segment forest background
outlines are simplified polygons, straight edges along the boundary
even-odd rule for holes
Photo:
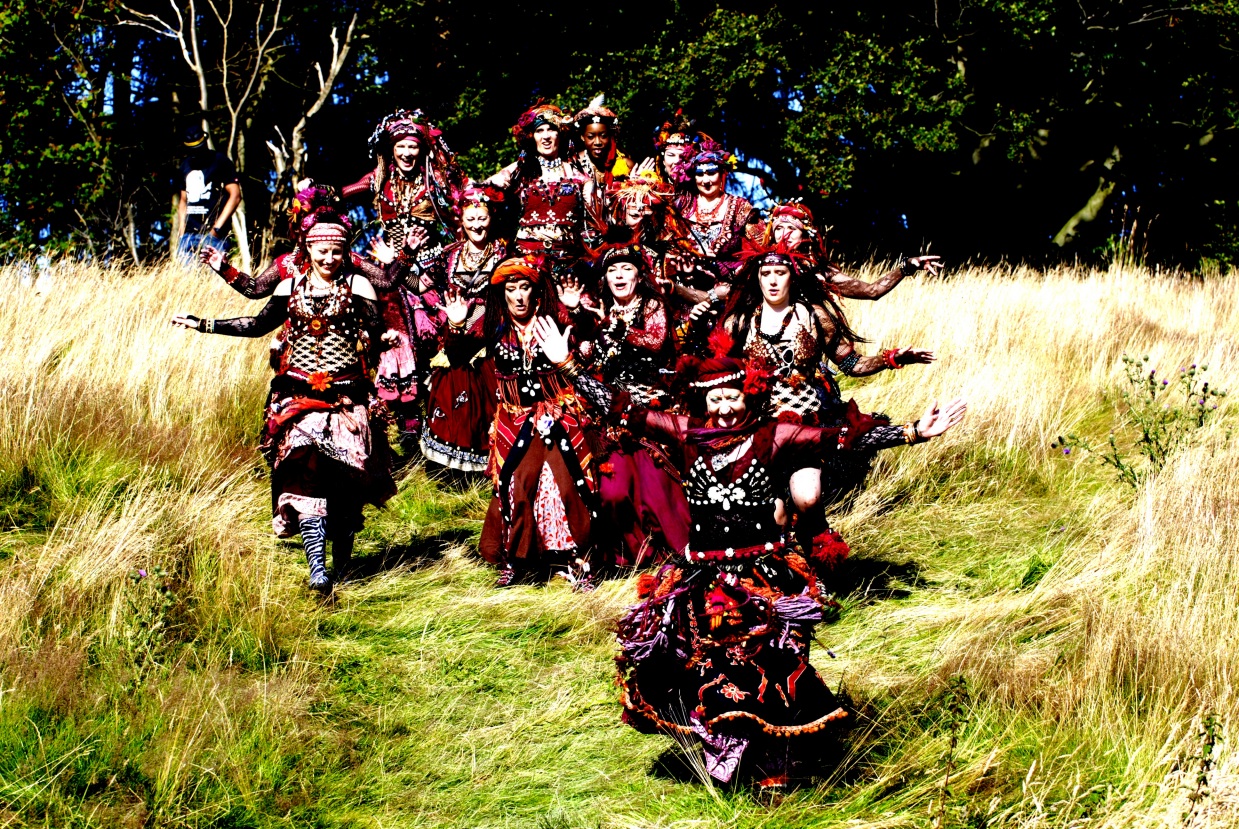
[[[1036,0],[719,4],[700,2],[585,4],[557,0],[478,5],[454,0],[339,2],[312,0],[12,0],[0,14],[0,218],[5,258],[70,251],[81,257],[147,262],[166,253],[182,131],[189,122],[209,123],[215,145],[234,160],[244,179],[245,258],[261,261],[279,249],[279,217],[301,175],[341,186],[369,169],[364,142],[377,119],[397,107],[420,107],[439,123],[468,173],[484,177],[515,156],[508,128],[524,108],[541,97],[574,111],[600,92],[623,117],[622,147],[637,159],[650,153],[652,129],[679,106],[738,155],[751,193],[776,199],[803,198],[833,230],[841,258],[854,261],[911,251],[927,244],[952,259],[1103,262],[1119,251],[1152,264],[1218,271],[1239,262],[1239,171],[1235,138],[1239,115],[1239,2],[1198,0],[1177,4]]]

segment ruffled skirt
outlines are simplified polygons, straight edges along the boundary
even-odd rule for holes
[[[820,595],[815,575],[802,557],[783,549],[748,560],[691,564],[680,558],[663,566],[657,574],[639,577],[639,592],[647,597],[622,619],[617,630],[621,651],[617,659],[626,722],[641,730],[674,734],[701,742],[709,775],[724,783],[733,779],[743,760],[753,776],[777,779],[787,774],[789,757],[795,755],[798,746],[847,716],[808,659],[814,627],[825,618],[829,603]]]

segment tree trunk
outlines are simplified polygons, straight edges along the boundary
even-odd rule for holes
[[[1053,243],[1062,248],[1073,241],[1077,234],[1080,225],[1095,220],[1116,187],[1116,182],[1103,173],[1094,192],[1083,207],[1074,214],[1053,238]],[[1121,159],[1120,148],[1116,145],[1112,150],[1110,155],[1103,164],[1106,171],[1112,170]]]

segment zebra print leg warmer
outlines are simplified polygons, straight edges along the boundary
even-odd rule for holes
[[[301,516],[298,521],[309,568],[309,587],[321,593],[329,593],[333,586],[326,570],[326,518],[321,516]]]

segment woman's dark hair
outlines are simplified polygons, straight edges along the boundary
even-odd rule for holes
[[[800,269],[789,265],[792,275],[790,290],[789,305],[794,306],[798,304],[807,306],[811,313],[814,306],[822,308],[835,327],[833,340],[844,340],[854,343],[867,342],[848,325],[844,312],[829,291],[825,289],[812,273],[802,273]],[[723,320],[736,319],[732,352],[735,357],[741,355],[747,341],[755,310],[762,304],[762,295],[759,283],[761,257],[753,257],[741,271],[738,289],[729,301]]]

